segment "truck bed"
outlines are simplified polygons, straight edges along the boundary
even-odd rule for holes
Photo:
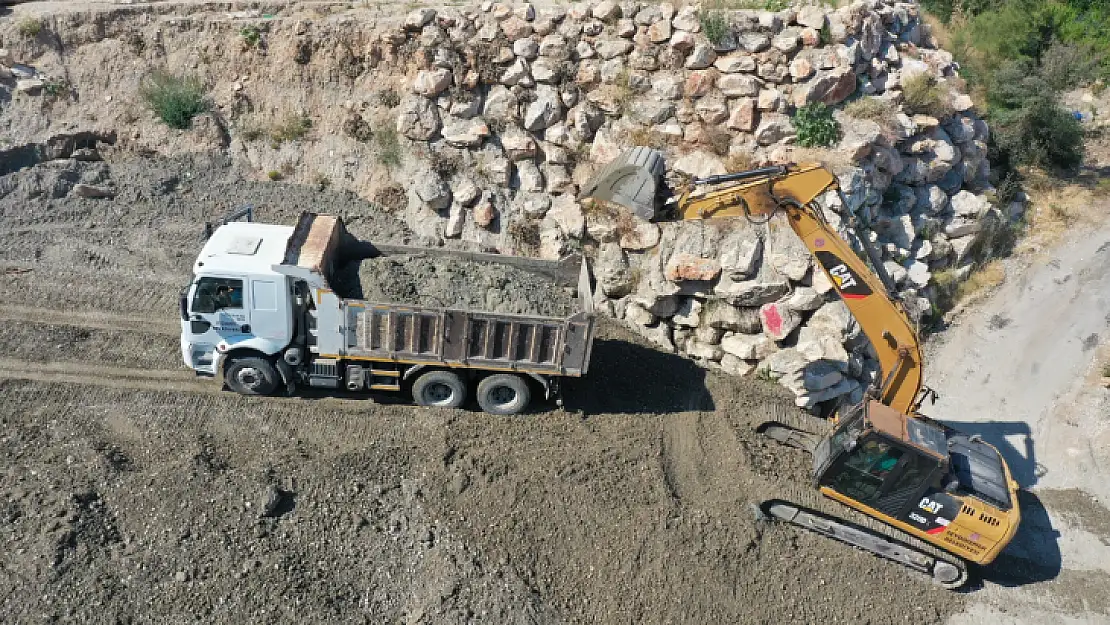
[[[289,240],[280,272],[306,280],[315,294],[317,351],[324,357],[388,361],[526,372],[545,375],[580,376],[587,372],[596,321],[588,263],[581,259],[554,261],[456,251],[395,246],[374,246],[351,236],[337,218],[304,213]],[[569,282],[577,273],[576,311],[565,317],[505,313],[344,298],[333,289],[335,265],[352,258],[369,258],[391,254],[440,254],[471,262],[499,263]],[[552,280],[552,292],[561,287]]]
[[[347,357],[415,363],[435,363],[455,366],[526,371],[541,374],[580,376],[586,373],[595,320],[592,315],[583,312],[564,318],[499,314],[449,309],[415,307],[374,303],[355,300],[341,300],[346,322],[346,340],[345,353]]]

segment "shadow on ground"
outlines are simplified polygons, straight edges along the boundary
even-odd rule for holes
[[[569,410],[592,414],[652,414],[715,410],[713,399],[705,384],[706,372],[691,360],[630,341],[600,338],[595,341],[588,375],[578,379],[568,379],[565,383],[565,407]]]
[[[1047,510],[1034,492],[1023,490],[1019,492],[1019,503],[1022,517],[1017,534],[1003,552],[991,565],[979,568],[981,579],[1009,587],[1015,587],[1055,579],[1060,573],[1062,566],[1062,556],[1058,545],[1059,531],[1054,528]]]

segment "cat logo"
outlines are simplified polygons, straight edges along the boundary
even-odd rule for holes
[[[845,264],[840,264],[828,270],[830,274],[836,282],[838,289],[841,290],[858,285],[856,281]]]
[[[855,271],[832,252],[818,249],[815,254],[819,262],[833,281],[837,290],[844,299],[862,299],[872,294],[872,290],[860,277]]]

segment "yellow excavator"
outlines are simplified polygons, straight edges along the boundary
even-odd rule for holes
[[[848,206],[835,175],[816,164],[775,166],[691,180],[677,195],[666,185],[664,157],[660,151],[639,146],[620,155],[582,188],[579,199],[615,203],[650,221],[695,220],[740,217],[763,224],[780,211],[817,261],[875,349],[882,369],[877,381],[859,404],[838,406],[832,420],[802,419],[782,413],[759,426],[758,431],[782,444],[809,452],[813,460],[812,480],[821,497],[811,490],[792,489],[787,498],[762,501],[759,512],[767,518],[791,523],[860,548],[927,575],[946,588],[958,588],[968,580],[967,562],[985,565],[993,561],[1014,536],[1019,524],[1018,487],[999,451],[976,435],[967,435],[919,413],[922,402],[937,394],[922,385],[923,367],[920,343],[876,250],[865,236],[856,236],[874,272],[827,221],[818,202],[826,193],[835,190],[844,206]],[[854,218],[848,210],[848,226],[856,230]]]

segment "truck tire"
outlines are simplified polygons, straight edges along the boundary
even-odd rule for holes
[[[527,382],[518,375],[510,374],[496,374],[485,378],[479,383],[477,390],[477,400],[481,408],[487,413],[499,415],[508,415],[517,414],[524,410],[530,403],[530,388]]]
[[[449,371],[436,370],[425,373],[417,378],[412,387],[412,396],[417,405],[441,408],[458,408],[463,404],[466,398],[467,386],[457,373]]]
[[[279,387],[280,378],[272,363],[264,358],[256,357],[247,357],[233,359],[225,368],[225,381],[231,390],[244,395],[270,395]]]

